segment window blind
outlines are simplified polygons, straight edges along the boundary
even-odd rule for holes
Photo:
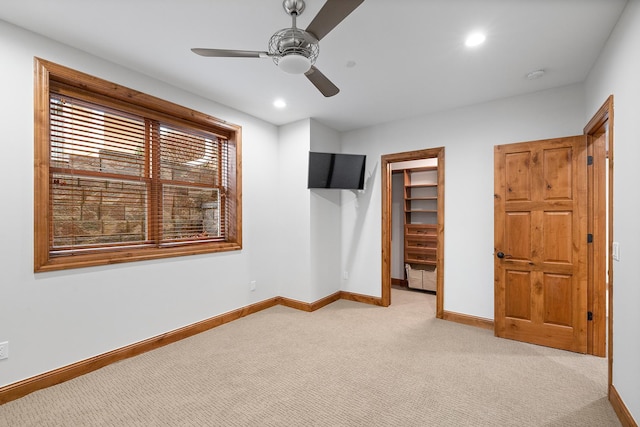
[[[40,272],[191,255],[242,250],[242,128],[209,115],[36,57],[35,62],[34,103],[34,272]]]
[[[50,250],[60,255],[97,250],[119,249],[124,246],[160,246],[224,240],[227,218],[225,186],[228,158],[226,141],[218,136],[199,129],[180,126],[52,92],[50,98]]]
[[[161,243],[166,244],[197,239],[222,239],[225,235],[225,216],[220,214],[224,209],[225,200],[224,193],[224,177],[227,171],[226,145],[222,139],[208,133],[195,130],[187,130],[161,123],[159,132],[160,144],[160,182],[162,189],[162,210],[161,214],[162,232]]]

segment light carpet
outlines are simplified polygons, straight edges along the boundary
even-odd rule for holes
[[[387,308],[340,300],[312,313],[277,306],[145,354],[116,363],[86,375],[0,406],[0,425],[13,426],[562,426],[620,426],[606,395],[607,379],[607,360],[493,337],[492,331],[435,319],[435,296],[426,293],[392,289],[392,305]]]

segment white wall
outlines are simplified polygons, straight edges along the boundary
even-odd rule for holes
[[[379,168],[380,155],[445,146],[445,201],[444,310],[493,319],[493,149],[494,145],[580,134],[585,123],[583,85],[574,85],[558,89],[531,94],[376,126],[342,134],[343,151],[367,154],[367,173],[371,176],[364,194],[360,194],[343,203],[343,261],[354,273],[344,286],[344,290],[375,296],[381,296],[381,176]]]
[[[379,155],[370,156],[369,149],[364,149],[356,145],[345,147],[343,142],[342,148],[344,153],[355,154],[367,154],[364,190],[342,191],[342,231],[341,240],[342,248],[341,252],[342,256],[341,270],[348,272],[348,279],[342,280],[342,290],[366,295],[381,296],[379,276],[381,266],[380,262],[381,240],[380,226],[381,222],[379,212],[380,206],[380,160]],[[372,278],[378,281],[371,282]]]
[[[311,295],[310,303],[340,290],[342,277],[340,269],[341,255],[341,193],[347,190],[327,189],[315,189],[309,190],[311,216],[310,220],[311,230]],[[340,153],[340,138],[338,132],[311,119],[310,146],[311,151]]]
[[[640,299],[640,223],[637,216],[640,211],[640,199],[638,195],[640,150],[640,58],[638,54],[640,43],[640,0],[631,0],[625,10],[596,64],[591,71],[586,82],[586,119],[590,118],[610,94],[614,94],[614,199],[613,212],[614,229],[613,238],[620,243],[620,262],[614,261],[613,274],[614,278],[613,303],[614,330],[613,335],[614,349],[613,384],[636,421],[640,421],[640,311],[638,307]]]
[[[278,211],[281,234],[278,239],[278,278],[280,295],[289,298],[304,302],[313,302],[339,291],[341,283],[340,262],[341,209],[340,204],[341,190],[307,189],[308,151],[331,152],[340,152],[340,140],[337,132],[312,119],[306,119],[279,127],[279,178],[277,190],[278,199],[275,207]]]
[[[4,183],[2,193],[0,263],[0,341],[10,341],[10,358],[0,361],[0,387],[99,354],[262,300],[278,295],[277,259],[272,246],[282,235],[274,224],[278,223],[278,211],[273,202],[274,189],[278,186],[278,129],[272,125],[144,76],[0,21],[0,50],[3,59],[0,68],[0,92],[4,101],[0,105],[1,146],[4,155],[0,157],[0,182]],[[244,250],[227,253],[193,256],[38,274],[33,274],[33,85],[34,55],[241,125],[243,129],[243,220]],[[257,280],[257,291],[249,292],[249,280]]]
[[[405,279],[404,255],[404,173],[392,173],[392,199],[391,214],[392,218],[391,231],[391,277],[397,279]]]
[[[270,190],[271,194],[276,197],[275,201],[264,205],[263,209],[272,209],[278,212],[279,227],[280,232],[273,246],[278,248],[278,289],[281,296],[305,302],[311,302],[311,263],[310,242],[311,238],[310,221],[311,216],[310,195],[307,185],[307,177],[308,153],[310,149],[310,140],[311,122],[309,118],[300,121],[279,127],[279,157],[280,161],[278,185]]]

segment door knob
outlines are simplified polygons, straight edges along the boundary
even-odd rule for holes
[[[503,252],[499,252],[495,255],[499,258],[504,259],[502,258],[511,259],[512,257],[512,255],[510,254],[504,254]]]

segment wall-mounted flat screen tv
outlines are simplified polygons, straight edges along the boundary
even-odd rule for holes
[[[366,159],[366,155],[316,152],[309,152],[308,189],[320,188],[329,189],[364,189],[364,180]]]

